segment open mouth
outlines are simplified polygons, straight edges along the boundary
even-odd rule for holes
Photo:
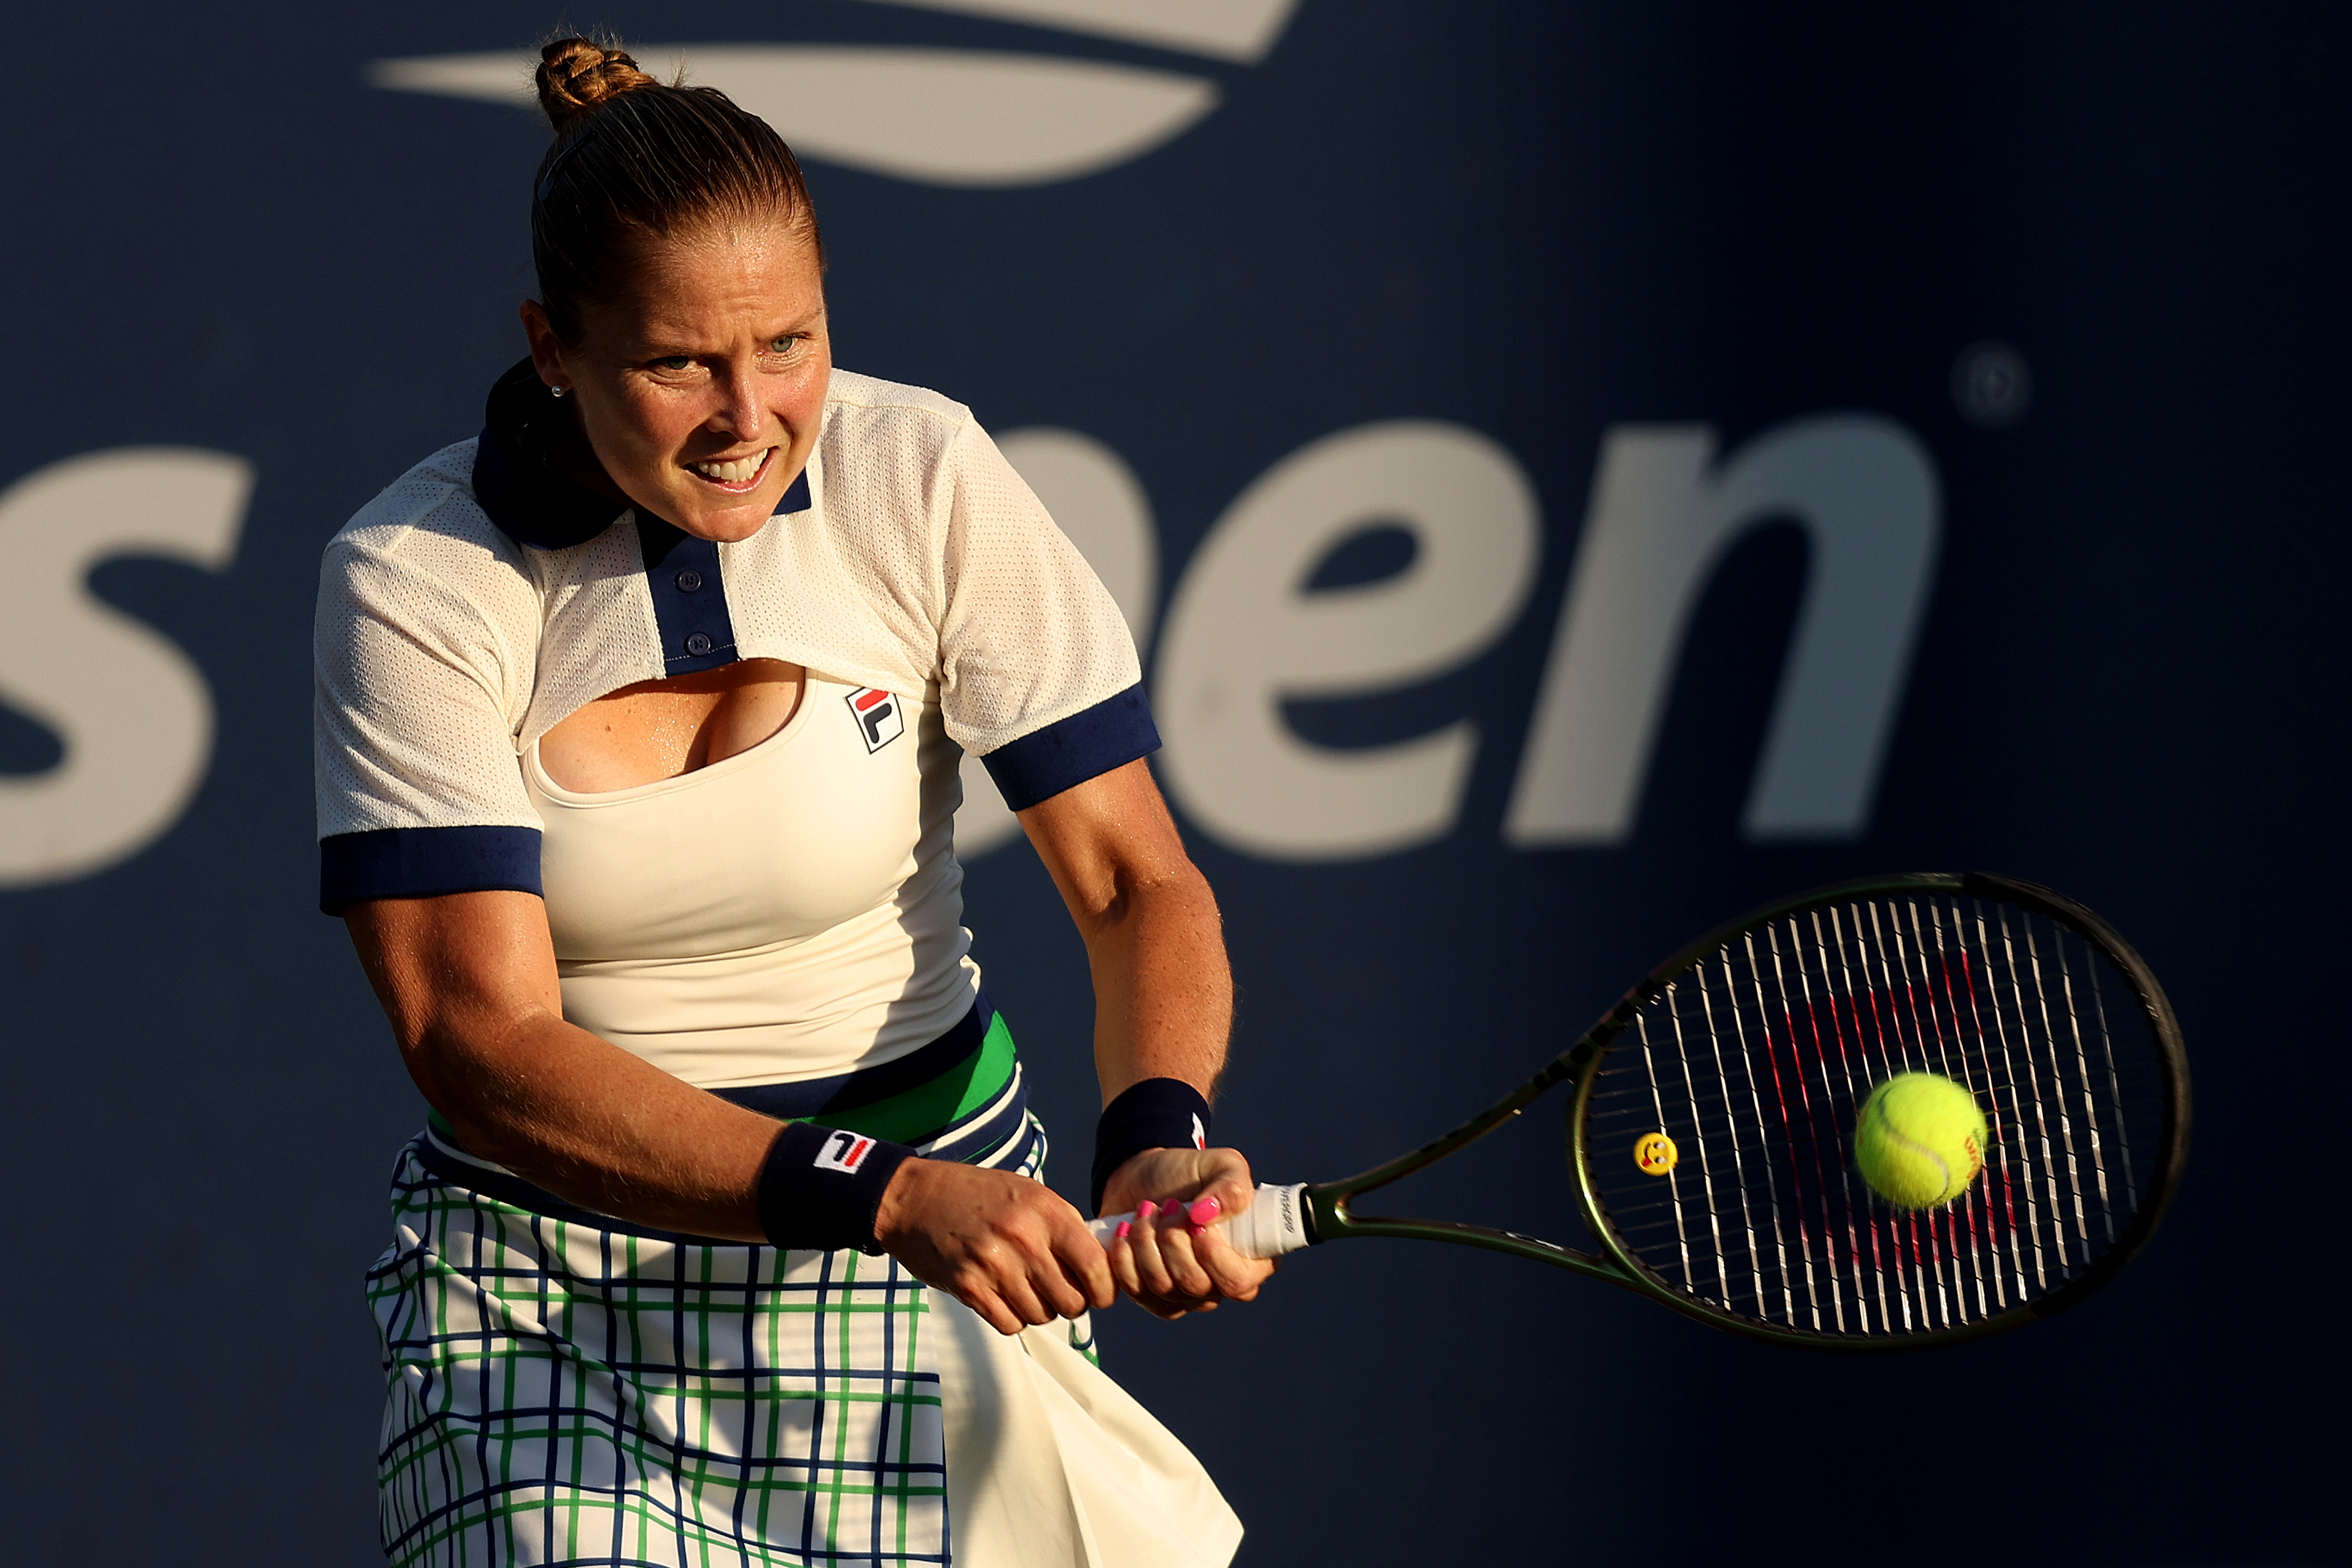
[[[772,447],[738,458],[691,462],[686,465],[704,481],[730,493],[741,493],[756,488],[777,448]]]

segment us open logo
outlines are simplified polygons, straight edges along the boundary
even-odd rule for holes
[[[858,725],[868,753],[873,754],[904,733],[902,705],[894,694],[876,688],[861,688],[847,695],[845,699]]]
[[[1247,67],[1261,63],[1285,31],[1298,0],[868,0],[896,9],[954,14],[1012,28],[998,47],[961,47],[961,29],[914,46],[893,42],[639,44],[632,52],[654,75],[667,77],[675,59],[698,85],[715,87],[770,122],[803,159],[827,162],[911,183],[949,187],[1015,188],[1069,181],[1126,164],[1180,137],[1221,107],[1224,89],[1215,75],[1092,56],[1087,38]],[[535,111],[535,52],[431,55],[373,62],[366,78],[380,89],[495,102]],[[1056,35],[1064,43],[1047,54],[1015,46]]]

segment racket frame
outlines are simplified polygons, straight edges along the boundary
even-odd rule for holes
[[[1818,1351],[1867,1354],[1917,1350],[1978,1339],[2073,1307],[2112,1278],[2147,1243],[2176,1190],[2187,1153],[2190,1118],[2186,1049],[2170,1003],[2144,960],[2105,921],[2081,904],[2038,884],[1992,873],[1913,873],[1862,878],[1821,887],[1771,903],[1711,930],[1654,967],[1569,1049],[1490,1107],[1424,1145],[1349,1178],[1308,1185],[1300,1196],[1313,1240],[1376,1237],[1448,1242],[1526,1258],[1626,1288],[1702,1322],[1769,1343]],[[2047,1295],[1970,1323],[1916,1333],[1863,1335],[1814,1333],[1777,1324],[1696,1300],[1669,1283],[1632,1252],[1602,1205],[1585,1132],[1591,1096],[1608,1051],[1642,1009],[1696,965],[1754,927],[1806,908],[1846,899],[1927,893],[1995,899],[2042,915],[2084,937],[2114,963],[2138,1001],[2154,1037],[2163,1103],[2153,1169],[2142,1198],[2115,1245],[2083,1272]],[[1420,1171],[1517,1119],[1532,1102],[1563,1082],[1572,1085],[1565,1120],[1579,1216],[1602,1248],[1596,1255],[1518,1233],[1458,1222],[1357,1214],[1354,1200]]]

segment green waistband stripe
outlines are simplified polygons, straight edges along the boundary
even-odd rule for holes
[[[803,1119],[895,1143],[922,1143],[980,1110],[1000,1095],[1012,1080],[1017,1058],[1016,1047],[1002,1013],[994,1014],[979,1050],[933,1080],[867,1105]]]
[[[979,1049],[934,1079],[870,1104],[801,1119],[897,1143],[924,1143],[992,1103],[1011,1082],[1018,1056],[1015,1045],[1002,1013],[994,1013]],[[438,1111],[428,1107],[427,1124],[454,1145],[457,1141],[454,1130]]]

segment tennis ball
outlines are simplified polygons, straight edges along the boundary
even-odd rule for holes
[[[1988,1134],[1986,1119],[1968,1089],[1937,1073],[1903,1072],[1878,1085],[1865,1101],[1857,1118],[1854,1137],[1855,1164],[1866,1183],[1879,1195],[1898,1207],[1913,1209],[1942,1207],[1959,1197],[1981,1170]]]

